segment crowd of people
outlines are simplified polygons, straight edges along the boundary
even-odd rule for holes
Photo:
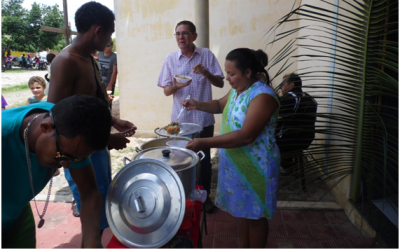
[[[90,2],[80,6],[75,15],[75,22],[78,34],[75,41],[56,56],[50,56],[51,68],[45,78],[35,76],[28,80],[28,84],[34,96],[29,98],[26,106],[2,111],[2,143],[8,147],[2,147],[2,247],[30,248],[36,246],[34,220],[29,202],[50,182],[60,167],[64,168],[65,175],[74,197],[74,214],[82,219],[82,247],[101,247],[101,236],[104,229],[108,227],[104,206],[108,188],[111,182],[110,149],[124,149],[129,141],[128,137],[135,134],[136,126],[131,122],[112,117],[110,111],[117,75],[117,55],[112,52],[113,44],[111,36],[114,31],[114,14],[106,7],[96,2]],[[268,72],[264,69],[268,64],[268,57],[264,51],[245,48],[233,49],[225,58],[225,77],[215,56],[208,48],[199,48],[194,43],[197,38],[196,26],[191,22],[185,20],[178,23],[175,28],[175,37],[179,49],[167,55],[161,69],[157,85],[162,88],[165,95],[173,98],[171,121],[175,120],[183,104],[186,110],[178,120],[183,123],[196,123],[202,127],[201,134],[186,145],[189,150],[206,152],[201,162],[200,181],[208,195],[205,204],[205,212],[212,213],[215,206],[240,219],[240,248],[265,247],[268,239],[269,221],[276,213],[280,160],[280,149],[282,144],[277,143],[291,124],[284,122],[280,112],[283,106],[295,105],[294,112],[316,112],[316,101],[301,90],[301,79],[295,73],[285,77],[282,90],[284,95],[279,97],[272,88]],[[214,204],[210,198],[211,176],[211,166],[210,148],[219,148],[218,182]],[[231,88],[222,98],[212,99],[212,87],[223,88],[225,78]],[[214,137],[214,114],[222,114],[221,135]],[[184,84],[177,83],[174,74],[191,75],[191,80]],[[48,199],[42,212],[35,209],[40,218],[39,227],[43,226]],[[110,134],[111,126],[115,127],[120,133]],[[311,107],[303,108],[302,102],[315,104]],[[316,121],[311,119],[307,125],[312,126]],[[5,101],[2,96],[2,110]],[[190,94],[190,99],[184,100]]]

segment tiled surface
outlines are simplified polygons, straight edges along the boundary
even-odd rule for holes
[[[81,225],[80,218],[72,216],[71,203],[58,203],[50,202],[48,206],[46,214],[44,218],[45,219],[45,223],[42,228],[36,230],[37,248],[80,248],[82,239],[81,234]],[[112,236],[110,229],[106,229],[103,233],[102,239],[102,243],[104,247],[106,247]],[[36,224],[40,221],[33,201],[31,205]],[[39,213],[42,213],[45,202],[37,202]]]
[[[276,216],[269,221],[269,236],[266,248],[367,248],[372,247],[374,243],[374,239],[362,237],[357,229],[351,222],[346,219],[346,214],[342,211],[312,211],[290,210],[277,210]],[[42,228],[36,230],[37,238],[37,248],[79,248],[81,245],[81,232],[80,219],[73,216],[70,203],[54,203],[50,202],[45,217],[46,222]],[[225,212],[215,208],[213,214],[207,214],[208,236],[203,231],[203,248],[238,248],[240,235],[239,224],[239,220]],[[103,234],[102,241],[103,246],[106,247],[112,236],[110,229],[106,229]],[[31,202],[36,222],[38,222],[38,216],[33,202]],[[41,212],[45,202],[37,202],[39,211]]]

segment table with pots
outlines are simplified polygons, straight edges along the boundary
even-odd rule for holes
[[[137,154],[130,159],[126,157],[123,160],[125,165],[116,175],[110,185],[106,201],[106,214],[113,236],[106,248],[158,248],[162,247],[175,248],[192,248],[201,247],[201,217],[205,222],[205,217],[201,213],[201,207],[207,195],[201,186],[195,185],[197,170],[204,155],[201,151],[197,153],[185,148],[185,143],[198,136],[202,128],[198,124],[186,123],[179,124],[181,131],[177,136],[168,135],[165,130],[157,128],[154,132],[160,137],[147,142],[136,149]]]

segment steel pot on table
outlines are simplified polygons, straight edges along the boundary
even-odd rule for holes
[[[171,147],[166,146],[160,147],[150,148],[142,151],[135,155],[132,160],[145,159],[155,159],[163,162],[169,165],[176,172],[180,179],[183,185],[185,192],[186,197],[189,197],[190,193],[194,190],[196,179],[196,173],[199,166],[200,162],[204,157],[204,154],[201,150],[197,153],[191,150],[183,148],[175,147]],[[201,160],[198,154],[202,155]]]

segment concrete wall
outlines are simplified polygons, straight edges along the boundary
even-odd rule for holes
[[[184,19],[194,21],[194,0],[114,0],[114,7],[116,18],[116,29],[120,98],[120,115],[122,119],[127,119],[137,125],[139,133],[147,133],[155,135],[152,130],[170,123],[170,116],[172,108],[172,97],[165,97],[162,88],[157,87],[157,81],[163,61],[167,54],[178,49],[174,35],[175,24]],[[268,41],[264,36],[272,24],[290,10],[298,2],[291,0],[254,0],[250,1],[236,0],[210,0],[209,4],[210,20],[210,48],[216,56],[223,71],[225,58],[228,52],[239,47],[248,47],[254,49],[265,49]],[[230,89],[229,84],[225,83],[225,87],[221,89],[213,87],[213,98],[218,99],[225,95]],[[283,40],[282,44],[277,44],[265,52],[271,57],[279,51],[279,46],[285,43]],[[219,133],[221,122],[221,115],[215,115],[216,121],[215,132]],[[295,64],[288,71],[296,71]],[[270,72],[271,76],[276,74],[273,70]],[[297,26],[293,23],[288,29]],[[279,79],[273,85],[280,84]]]

